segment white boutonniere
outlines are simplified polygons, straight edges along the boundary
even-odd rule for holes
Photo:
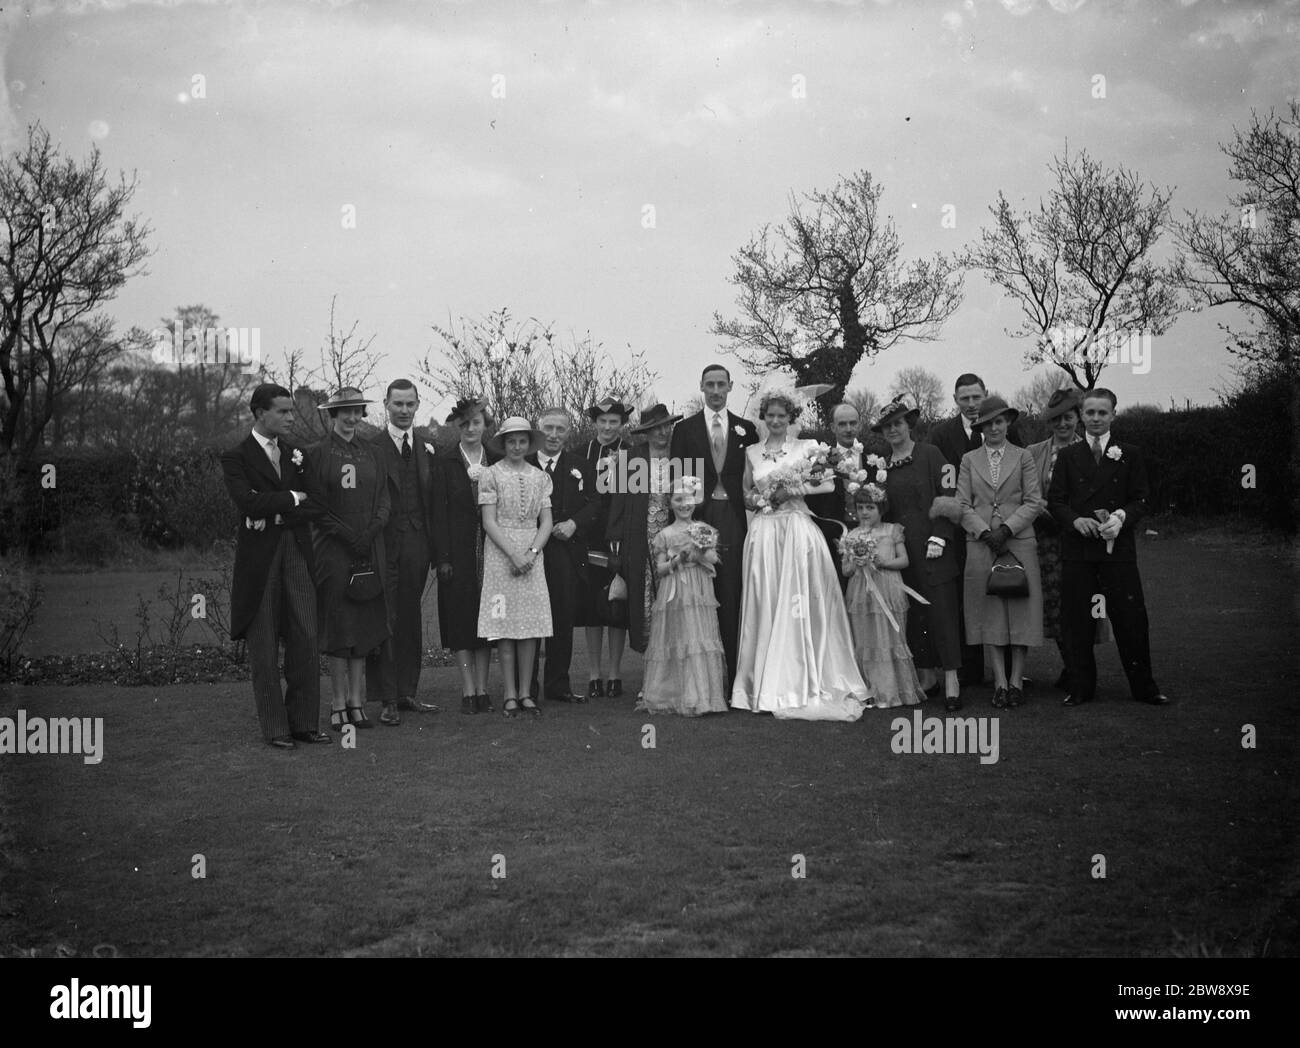
[[[743,426],[737,424],[733,429],[736,434],[742,437],[746,436],[746,432]]]
[[[576,468],[570,470],[570,475],[574,477],[578,482],[579,491],[583,490],[583,478],[580,470]]]
[[[1122,450],[1117,446],[1112,445],[1107,450],[1106,457],[1114,461],[1119,461],[1122,457]]]
[[[434,447],[430,442],[425,442],[424,445],[425,450],[431,455],[437,455]]]
[[[303,463],[303,455],[300,449],[295,448],[291,456],[292,463],[297,467],[301,467]]]

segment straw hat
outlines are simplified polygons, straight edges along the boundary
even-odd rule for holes
[[[518,416],[512,416],[505,420],[495,435],[484,440],[484,444],[493,451],[505,455],[504,437],[513,433],[521,433],[530,434],[531,442],[526,454],[533,454],[539,450],[545,439],[545,435],[541,430],[534,428],[526,418]]]

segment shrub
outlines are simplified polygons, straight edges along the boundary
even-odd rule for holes
[[[38,581],[20,565],[0,563],[0,668],[7,674],[11,670],[25,635],[34,621],[42,600],[42,589]]]

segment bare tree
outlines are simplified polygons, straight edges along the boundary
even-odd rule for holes
[[[943,383],[939,376],[921,366],[912,366],[899,371],[889,389],[891,399],[902,398],[912,406],[919,408],[921,420],[927,422],[937,417],[944,400],[945,392]]]
[[[84,164],[60,154],[47,132],[37,123],[29,127],[25,149],[0,161],[0,342],[0,376],[3,380],[4,408],[0,424],[0,455],[7,470],[29,457],[40,442],[60,396],[104,371],[119,352],[110,320],[95,311],[114,298],[127,279],[140,272],[148,253],[149,227],[125,213],[137,185],[120,174],[118,185],[110,185],[97,149]]]
[[[1176,273],[1199,306],[1239,305],[1250,309],[1263,326],[1263,331],[1242,334],[1226,329],[1233,340],[1229,348],[1251,363],[1280,366],[1284,374],[1300,371],[1300,101],[1292,100],[1285,115],[1279,116],[1272,110],[1262,119],[1255,113],[1245,133],[1234,128],[1233,142],[1220,148],[1230,159],[1229,176],[1245,188],[1228,198],[1234,211],[1219,217],[1188,212],[1186,222],[1178,227],[1180,250]]]
[[[841,180],[832,190],[805,194],[801,200],[791,194],[789,218],[774,229],[767,225],[733,257],[739,319],[726,320],[715,312],[713,332],[729,340],[726,349],[755,371],[785,370],[793,374],[798,385],[829,383],[833,389],[817,399],[825,412],[839,400],[857,364],[904,339],[932,340],[961,301],[962,275],[945,256],[905,264],[900,258],[900,244],[891,220],[878,214],[882,189],[865,170]]]
[[[1041,416],[1053,394],[1060,389],[1069,387],[1071,384],[1066,376],[1062,375],[1058,369],[1052,369],[1047,371],[1036,373],[1028,384],[1019,388],[1013,393],[1010,404],[1032,417]]]
[[[505,307],[477,319],[460,318],[459,326],[449,318],[447,326],[432,326],[443,345],[422,359],[417,367],[424,383],[438,396],[459,398],[474,395],[484,397],[497,418],[518,414],[535,421],[542,408],[553,405],[566,409],[579,424],[588,408],[603,396],[615,396],[629,403],[640,403],[656,375],[647,369],[642,354],[631,350],[631,366],[617,366],[590,333],[560,341],[550,327],[532,318],[516,322]]]
[[[1151,261],[1150,254],[1168,225],[1171,190],[1144,186],[1137,174],[1123,168],[1105,170],[1084,151],[1072,158],[1068,150],[1049,164],[1055,183],[1046,202],[1040,202],[1037,211],[1016,213],[1000,191],[997,204],[989,208],[995,222],[961,255],[964,265],[978,270],[1020,305],[1025,321],[1008,335],[1033,339],[1023,358],[1027,368],[1050,362],[1058,366],[1081,388],[1092,386],[1108,362],[1124,358],[1130,338],[1163,334],[1182,307],[1172,273]]]

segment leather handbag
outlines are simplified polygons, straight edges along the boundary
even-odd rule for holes
[[[367,602],[383,594],[382,583],[379,573],[372,567],[370,561],[356,561],[352,566],[345,592],[348,599],[358,602]]]
[[[996,557],[990,570],[986,586],[986,595],[1007,598],[1023,598],[1029,596],[1029,585],[1026,571],[1020,560],[1007,550]]]

